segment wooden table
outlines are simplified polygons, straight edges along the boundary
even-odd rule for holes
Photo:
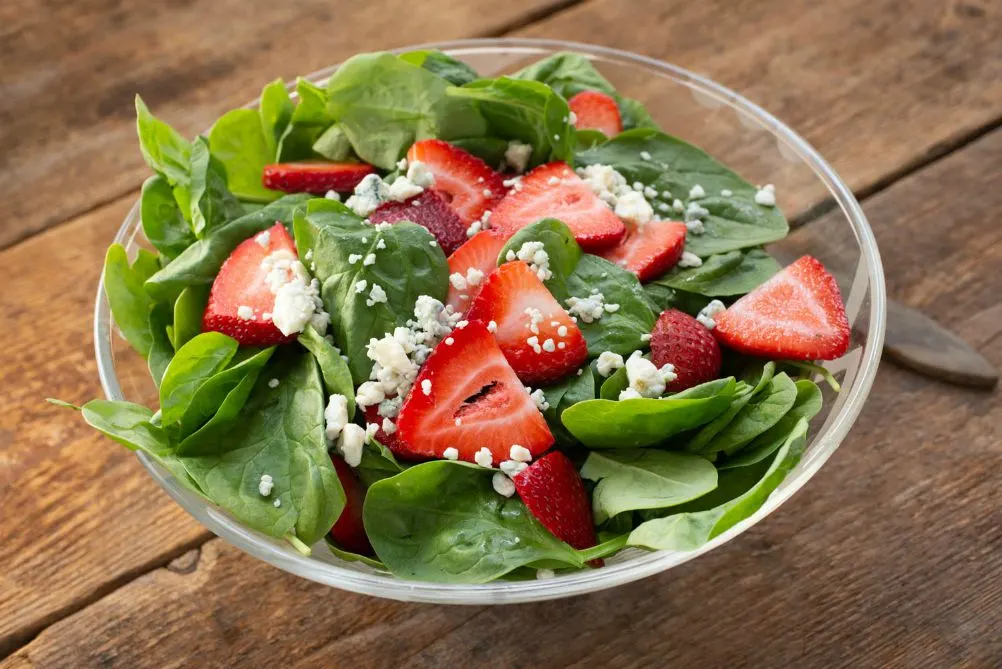
[[[42,402],[46,395],[81,401],[100,394],[92,352],[91,309],[103,251],[146,174],[134,141],[132,97],[138,91],[156,111],[190,135],[273,79],[317,70],[354,52],[445,38],[510,35],[541,36],[607,44],[678,63],[742,92],[793,126],[828,158],[861,198],[882,249],[890,295],[946,323],[1002,366],[1002,4],[988,0],[705,0],[309,1],[189,0],[184,3],[90,0],[68,3],[8,0],[0,8],[0,189],[0,263],[5,275],[0,305],[6,328],[0,362],[5,407],[0,426],[0,667],[344,666],[859,667],[1002,667],[1002,403],[998,394],[952,388],[884,364],[860,419],[838,453],[789,504],[725,547],[665,574],[610,591],[544,604],[477,608],[403,604],[350,594],[301,580],[254,560],[210,535],[162,493],[131,454],[88,431],[76,416]],[[811,226],[825,225],[823,200],[801,207]]]

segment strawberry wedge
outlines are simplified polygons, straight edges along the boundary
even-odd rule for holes
[[[331,454],[331,459],[340,482],[345,494],[346,501],[345,506],[330,532],[331,539],[342,549],[361,555],[372,556],[374,552],[364,529],[362,514],[365,491],[362,484],[349,466],[339,455]]]
[[[803,256],[713,318],[716,324],[713,333],[722,345],[742,353],[779,359],[806,360],[830,360],[843,356],[849,348],[850,329],[837,283],[820,262],[810,256]]]
[[[669,309],[660,314],[652,332],[650,341],[651,361],[659,368],[666,364],[673,364],[676,379],[668,384],[667,391],[677,392],[718,378],[722,362],[720,346],[707,328],[689,314],[675,309]]]
[[[445,457],[483,464],[485,455],[477,456],[479,450],[486,449],[494,466],[509,458],[511,447],[516,444],[523,446],[535,457],[550,447],[554,440],[542,415],[509,365],[494,339],[483,323],[471,320],[465,327],[454,330],[430,355],[402,407],[397,420],[397,436],[400,444],[394,452],[403,459],[441,458]]]
[[[641,282],[651,281],[661,276],[675,265],[681,257],[684,249],[686,233],[685,223],[670,221],[651,221],[629,231],[623,241],[618,245],[599,254],[603,257],[636,274]]]
[[[506,241],[488,231],[481,231],[468,240],[453,253],[448,258],[450,276],[458,274],[463,280],[450,281],[447,302],[457,313],[465,313],[479,293],[484,281],[497,267],[497,259]]]
[[[393,223],[404,220],[408,220],[424,227],[435,237],[445,254],[451,254],[467,240],[466,231],[467,227],[442,196],[434,191],[426,191],[403,202],[387,202],[377,208],[368,218],[374,224],[385,222]]]
[[[264,187],[289,193],[308,193],[322,195],[331,190],[346,193],[350,192],[369,174],[375,173],[375,169],[370,165],[363,163],[333,163],[317,161],[311,162],[284,163],[265,165],[261,179]]]
[[[582,480],[570,459],[560,451],[554,451],[537,460],[522,472],[512,477],[516,490],[528,509],[543,526],[559,539],[580,550],[596,545],[597,540],[590,501]]]
[[[596,91],[584,91],[572,97],[568,102],[568,106],[575,116],[575,128],[579,130],[599,130],[608,137],[613,137],[623,131],[623,127],[619,108],[614,98],[604,93]]]
[[[505,239],[509,238],[522,228],[544,218],[555,218],[565,223],[573,233],[577,242],[587,252],[597,252],[612,247],[619,243],[626,233],[625,225],[565,162],[553,162],[536,168],[524,176],[521,181],[495,208],[490,220],[493,230]]]
[[[442,195],[466,226],[483,217],[485,211],[492,210],[505,194],[502,177],[479,158],[442,140],[431,139],[417,142],[408,150],[407,159],[411,162],[421,162],[432,172],[435,178],[433,189]]]

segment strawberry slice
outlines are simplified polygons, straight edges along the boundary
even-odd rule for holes
[[[330,532],[330,536],[338,547],[357,554],[370,556],[375,555],[364,529],[362,512],[365,493],[363,486],[347,463],[339,455],[331,454],[331,459],[345,494],[346,499],[345,506]]]
[[[668,392],[677,392],[717,378],[722,364],[722,357],[719,345],[709,330],[692,316],[679,310],[669,309],[660,314],[652,332],[650,344],[652,362],[659,368],[668,363],[672,364],[677,378],[668,385]]]
[[[623,128],[620,112],[615,99],[604,93],[596,91],[583,91],[572,97],[568,102],[569,109],[575,114],[575,128],[581,130],[588,129],[600,131],[608,137],[613,137],[621,132]]]
[[[394,223],[405,220],[413,222],[426,228],[435,238],[446,254],[451,254],[467,240],[466,231],[467,227],[446,201],[441,194],[434,191],[427,190],[403,202],[392,201],[382,204],[368,217],[373,224],[384,222]]]
[[[264,187],[289,193],[298,193],[303,192],[322,195],[330,190],[349,193],[361,182],[364,177],[375,172],[373,166],[363,163],[334,163],[317,161],[273,164],[265,165],[262,176],[262,183]]]
[[[684,223],[669,221],[652,221],[629,231],[623,241],[618,245],[601,253],[601,256],[636,274],[641,282],[651,281],[661,276],[677,263],[682,256],[687,228]]]
[[[398,437],[398,432],[394,431],[391,435],[382,428],[384,417],[378,414],[379,404],[364,407],[364,415],[367,424],[376,424],[378,428],[374,436],[377,441],[394,452],[403,447]]]
[[[471,320],[465,327],[456,329],[435,348],[422,369],[402,407],[397,420],[398,437],[401,444],[394,453],[404,459],[443,458],[449,448],[456,449],[460,460],[476,462],[475,454],[484,447],[491,452],[494,467],[510,457],[510,448],[516,444],[526,447],[534,457],[548,449],[555,441],[542,415],[509,365],[494,339],[483,323]]]
[[[560,451],[553,451],[533,463],[526,469],[513,477],[516,490],[528,509],[543,526],[559,539],[580,550],[597,545],[597,539],[590,502],[581,478],[570,459]]]
[[[457,284],[465,287],[459,288],[450,281],[447,303],[453,307],[456,312],[461,313],[465,312],[479,293],[484,281],[496,268],[498,256],[506,241],[488,231],[481,231],[467,241],[448,257],[450,275],[459,273],[464,279]],[[479,276],[475,273],[471,277],[469,269],[476,269],[483,276]]]
[[[513,261],[501,265],[487,278],[467,314],[468,319],[496,322],[495,338],[513,370],[524,383],[535,385],[557,381],[580,367],[587,358],[587,345],[579,328],[530,267],[523,261]]]
[[[220,332],[236,339],[241,345],[254,346],[267,346],[295,341],[296,335],[284,336],[267,316],[274,309],[275,297],[268,285],[266,279],[269,269],[262,264],[266,257],[277,252],[285,252],[287,257],[294,260],[297,256],[294,242],[282,224],[277,222],[272,228],[246,240],[236,247],[223,264],[212,285],[202,322],[202,330]]]
[[[544,218],[555,218],[565,223],[573,233],[579,245],[586,251],[597,251],[614,246],[625,236],[626,229],[623,223],[604,202],[598,198],[581,178],[564,162],[553,162],[536,168],[522,178],[520,186],[515,187],[495,208],[490,220],[494,232],[507,239],[524,227]]]
[[[803,256],[715,317],[716,326],[713,331],[720,344],[746,354],[782,359],[809,360],[831,360],[844,355],[849,348],[850,329],[837,283],[820,262],[811,256]]]
[[[433,189],[441,193],[466,226],[481,218],[486,210],[492,210],[507,191],[503,184],[503,178],[479,158],[442,140],[430,139],[413,144],[406,155],[409,162],[420,161],[436,176]]]

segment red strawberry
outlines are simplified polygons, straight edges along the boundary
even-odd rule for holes
[[[296,334],[284,336],[266,315],[273,311],[275,298],[265,280],[269,269],[262,266],[262,261],[271,254],[280,251],[288,251],[290,260],[297,257],[294,242],[282,224],[277,222],[271,229],[244,241],[231,253],[222,266],[212,285],[207,305],[203,315],[202,330],[220,332],[234,338],[242,345],[255,346],[266,346],[291,342],[296,338]],[[241,307],[249,308],[253,313],[247,314]]]
[[[580,329],[552,295],[536,274],[525,262],[516,261],[503,264],[486,279],[479,294],[468,311],[466,318],[496,323],[495,338],[513,370],[523,382],[534,385],[557,381],[580,367],[587,358],[587,346]]]
[[[572,97],[568,102],[569,107],[576,117],[574,124],[578,130],[591,129],[600,131],[608,137],[613,137],[623,130],[620,112],[615,99],[608,95],[597,91],[583,91]]]
[[[439,244],[447,255],[452,253],[467,240],[466,233],[467,227],[439,193],[432,191],[426,191],[403,202],[388,201],[376,209],[368,218],[374,224],[385,222],[394,223],[404,220],[408,220],[424,227],[434,235]]]
[[[331,458],[346,498],[345,506],[330,532],[330,536],[340,548],[358,554],[372,556],[374,552],[363,527],[363,506],[365,491],[361,483],[356,477],[353,471],[339,455],[331,454]]]
[[[331,189],[340,192],[351,192],[361,182],[364,177],[375,172],[373,166],[363,163],[334,163],[317,161],[311,162],[284,163],[265,165],[262,176],[262,183],[267,188],[290,193],[303,193],[324,194]]]
[[[597,540],[589,497],[578,473],[570,459],[560,451],[553,451],[533,463],[526,469],[512,478],[520,497],[534,517],[548,530],[559,539],[580,550],[596,545]]]
[[[450,281],[447,303],[460,313],[465,312],[479,293],[484,281],[497,267],[497,257],[506,242],[489,231],[482,231],[467,241],[448,257],[450,275],[457,273],[463,276],[465,281],[470,269],[477,269],[484,275],[476,285],[467,283],[465,288],[459,290]]]
[[[720,348],[710,331],[690,315],[676,309],[670,309],[661,313],[653,329],[650,344],[652,362],[659,368],[668,362],[674,366],[677,377],[666,389],[670,392],[677,392],[717,378],[721,369],[722,357]]]
[[[370,424],[375,424],[379,426],[378,430],[376,431],[375,438],[379,443],[396,452],[402,445],[397,436],[398,432],[394,431],[393,434],[386,433],[382,427],[383,417],[378,414],[378,404],[374,405],[370,405],[364,408],[364,414],[366,422]]]
[[[840,292],[835,280],[819,261],[809,256],[804,256],[740,299],[722,313],[714,317],[716,326],[713,332],[722,344],[742,353],[781,359],[810,360],[831,360],[844,355],[848,351],[850,330]]]
[[[521,185],[514,188],[496,207],[490,220],[494,232],[507,239],[524,227],[544,218],[556,218],[565,223],[573,233],[579,245],[586,251],[596,251],[614,246],[622,239],[626,232],[623,222],[591,190],[565,162],[553,162],[536,168],[522,178]]]
[[[472,321],[464,327],[454,330],[430,355],[402,407],[397,420],[398,435],[401,445],[394,452],[403,459],[442,458],[449,447],[456,449],[460,460],[475,462],[475,455],[482,447],[490,450],[494,466],[510,458],[511,445],[520,444],[536,456],[548,449],[554,440],[542,415],[505,359],[497,344],[482,322]]]
[[[632,229],[620,244],[599,254],[603,257],[635,273],[641,282],[651,281],[661,276],[677,263],[683,252],[686,233],[685,223],[670,221],[652,221],[646,224]]]
[[[504,195],[506,190],[503,184],[503,178],[480,159],[442,140],[430,139],[413,144],[407,154],[408,161],[419,161],[425,164],[435,176],[434,189],[443,195],[452,208],[467,226],[482,217],[486,210],[492,210]]]

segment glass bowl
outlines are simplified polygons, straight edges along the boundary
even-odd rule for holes
[[[834,203],[824,220],[797,230],[789,241],[779,242],[799,254],[805,252],[841,269],[839,277],[853,331],[849,354],[827,366],[842,377],[842,392],[836,395],[825,387],[825,410],[812,422],[809,443],[799,464],[754,515],[692,552],[627,550],[608,560],[606,567],[534,581],[501,581],[478,585],[440,584],[406,581],[359,563],[349,563],[336,558],[321,541],[308,558],[287,545],[243,527],[225,513],[178,485],[167,472],[142,454],[138,456],[151,475],[172,498],[212,532],[246,552],[288,572],[341,589],[398,600],[479,605],[537,601],[586,593],[626,583],[672,568],[733,539],[783,504],[819,470],[840,444],[860,412],[876,374],[884,336],[885,288],[877,246],[864,214],[846,184],[808,143],[770,114],[734,92],[679,67],[622,51],[577,43],[523,39],[488,39],[446,42],[399,49],[436,48],[470,64],[485,77],[504,74],[559,51],[581,52],[625,95],[641,100],[663,129],[706,150],[756,184],[775,183],[778,201],[794,222],[822,202]],[[157,396],[144,362],[114,331],[109,305],[99,284],[95,315],[95,348],[101,382],[107,398],[153,404]],[[114,238],[133,254],[144,241],[136,202]],[[337,66],[310,75],[308,79],[321,84]]]

